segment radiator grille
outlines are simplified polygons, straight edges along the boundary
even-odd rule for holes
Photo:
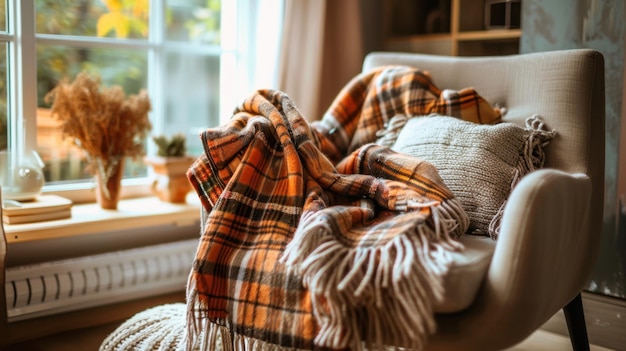
[[[8,318],[10,322],[81,309],[184,290],[197,245],[197,239],[183,241],[72,259],[25,266],[7,268],[5,286]]]

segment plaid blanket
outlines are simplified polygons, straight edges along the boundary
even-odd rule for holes
[[[436,330],[431,304],[442,295],[441,277],[447,271],[449,252],[463,248],[455,239],[468,228],[468,219],[461,206],[438,176],[436,169],[426,162],[391,151],[387,146],[375,145],[376,135],[395,114],[425,115],[431,113],[443,113],[470,120],[496,121],[501,116],[471,89],[446,95],[434,85],[427,73],[410,67],[392,66],[361,74],[348,83],[319,122],[308,123],[285,93],[273,90],[258,90],[239,106],[227,124],[204,131],[201,135],[205,150],[188,171],[188,176],[208,214],[187,287],[189,345],[201,345],[208,349],[218,333],[227,349],[256,349],[263,345],[267,349],[359,349],[364,345],[374,349],[386,344],[421,348],[429,334]]]

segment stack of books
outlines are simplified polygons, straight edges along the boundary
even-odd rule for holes
[[[71,213],[72,201],[63,197],[55,195],[41,195],[31,201],[2,200],[2,219],[5,224],[18,224],[35,222],[67,218],[71,217]]]

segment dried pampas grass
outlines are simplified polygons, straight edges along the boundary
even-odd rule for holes
[[[127,97],[120,86],[113,86],[109,88],[101,88],[100,78],[92,77],[85,73],[80,73],[73,82],[63,80],[45,96],[46,103],[52,103],[51,110],[52,117],[60,122],[63,136],[70,139],[81,149],[85,152],[88,163],[87,171],[93,174],[98,174],[104,179],[108,179],[112,170],[124,157],[137,158],[144,155],[144,141],[152,127],[147,114],[151,109],[151,104],[147,92],[143,90],[136,95],[131,95]]]

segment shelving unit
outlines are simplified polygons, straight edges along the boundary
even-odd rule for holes
[[[508,29],[487,29],[485,25],[485,1],[467,0],[440,0],[436,1],[422,0],[388,0],[385,6],[385,50],[392,51],[417,52],[421,53],[456,56],[482,56],[515,54],[519,52],[519,43],[522,31],[518,28]]]

